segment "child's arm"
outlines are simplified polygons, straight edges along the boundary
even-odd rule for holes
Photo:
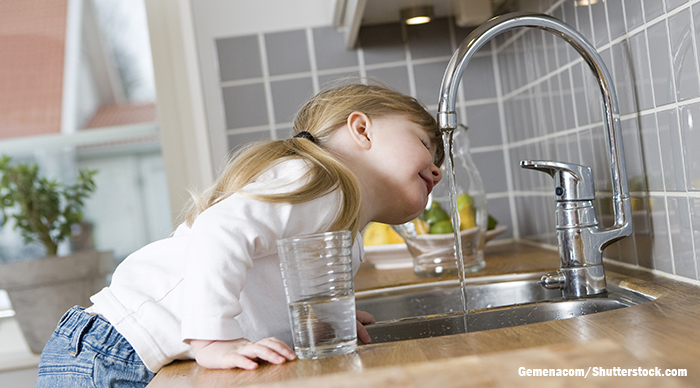
[[[190,340],[190,344],[193,348],[197,363],[203,367],[211,369],[224,369],[239,368],[251,370],[256,369],[258,365],[254,360],[258,359],[267,361],[274,364],[279,364],[283,363],[287,360],[292,360],[296,358],[295,354],[285,342],[273,337],[269,337],[254,343],[243,338],[235,340],[225,341]]]
[[[358,310],[356,310],[357,332],[357,336],[360,341],[366,344],[370,343],[371,339],[364,325],[367,324],[375,324],[375,319],[370,313]]]

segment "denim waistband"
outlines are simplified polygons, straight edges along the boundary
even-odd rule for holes
[[[70,352],[76,356],[79,354],[83,346],[89,347],[93,350],[104,354],[116,357],[129,361],[140,361],[140,359],[129,343],[107,320],[97,314],[88,312],[83,308],[79,306],[75,306],[66,312],[60,321],[55,331],[55,335],[65,336],[70,339]]]

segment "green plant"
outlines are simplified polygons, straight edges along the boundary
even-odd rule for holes
[[[11,216],[16,222],[15,229],[19,229],[26,243],[39,242],[45,246],[47,256],[56,256],[59,244],[71,235],[73,226],[81,222],[83,217],[82,208],[85,200],[96,188],[93,178],[97,171],[87,169],[80,171],[76,184],[68,186],[39,176],[39,169],[36,163],[18,164],[10,164],[11,158],[4,155],[0,159],[0,214],[2,218],[0,226],[5,225]]]

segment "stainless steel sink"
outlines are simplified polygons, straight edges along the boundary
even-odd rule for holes
[[[547,290],[539,284],[540,274],[520,274],[475,278],[468,281],[466,287],[468,315],[465,326],[458,280],[383,289],[356,293],[356,308],[373,314],[378,323],[366,326],[374,343],[404,340],[487,330],[568,318],[626,307],[645,302],[652,298],[618,286],[612,282],[608,284],[608,293],[601,296],[568,300],[562,299],[560,290]]]
[[[458,280],[444,281],[358,292],[355,295],[357,309],[372,313],[377,321],[386,321],[409,317],[414,317],[463,311]],[[467,306],[469,310],[482,309],[541,301],[553,300],[561,296],[561,292],[557,290],[546,289],[537,283],[542,274],[510,274],[504,275],[470,278],[466,281],[467,289]]]

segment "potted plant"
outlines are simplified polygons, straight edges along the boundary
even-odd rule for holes
[[[89,297],[106,284],[106,275],[114,269],[112,252],[85,251],[57,257],[58,246],[72,235],[73,229],[82,222],[84,201],[96,189],[93,177],[97,171],[81,170],[74,185],[66,185],[40,176],[37,163],[11,163],[11,157],[3,156],[0,160],[0,226],[4,226],[10,219],[14,220],[14,229],[19,230],[26,243],[39,242],[46,248],[46,257],[0,265],[0,288],[7,291],[18,322],[31,351],[38,354],[48,340],[63,313],[76,304],[85,305],[89,304]]]

